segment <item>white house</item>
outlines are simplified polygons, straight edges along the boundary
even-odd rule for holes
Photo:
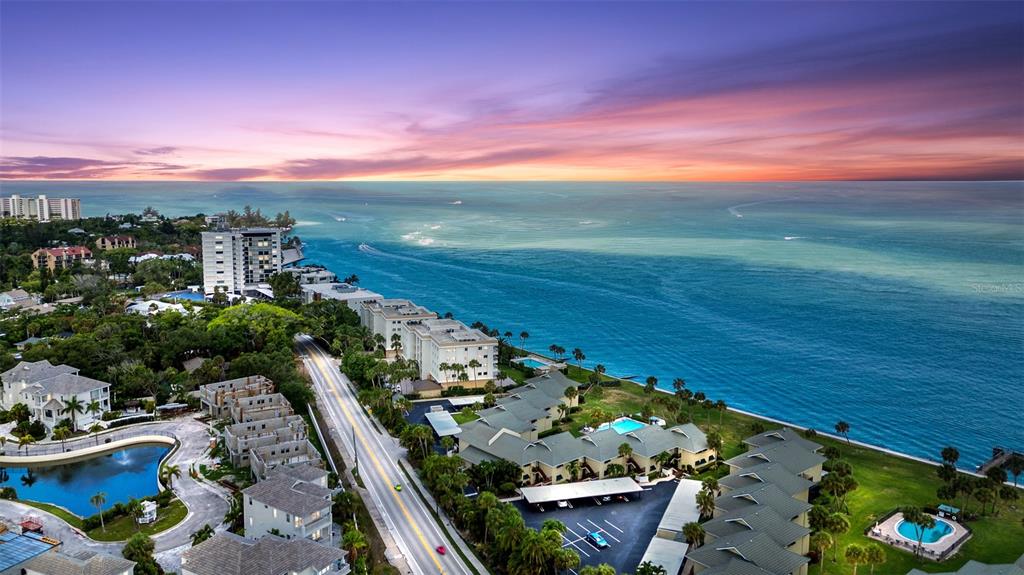
[[[453,319],[426,319],[403,323],[400,327],[402,345],[399,352],[404,358],[416,360],[420,368],[422,379],[430,379],[442,384],[481,385],[497,377],[498,343],[496,339]],[[441,369],[445,366],[461,365],[463,370]],[[468,379],[462,382],[459,377],[463,371]],[[474,361],[480,365],[476,367],[469,366]]]
[[[324,267],[314,266],[304,266],[302,267],[293,267],[284,269],[283,272],[292,274],[296,277],[300,285],[327,284],[339,282],[337,275]]]
[[[33,418],[38,419],[50,430],[63,419],[72,417],[71,413],[65,413],[66,405],[72,398],[76,398],[83,409],[83,413],[74,413],[76,429],[87,429],[96,422],[100,421],[102,414],[110,410],[110,384],[79,375],[77,368],[65,365],[54,366],[46,360],[36,362],[22,362],[0,375],[3,390],[0,394],[0,407],[7,409],[17,403],[25,403],[29,408]],[[94,403],[99,409],[91,411],[87,408]]]
[[[142,509],[142,514],[137,519],[138,524],[146,524],[155,522],[157,520],[158,508],[157,503],[148,500],[141,503]]]
[[[316,543],[304,538],[290,540],[274,536],[266,536],[255,540],[224,532],[216,535],[184,552],[181,561],[181,575],[346,575],[351,571],[345,560],[345,552],[337,547]]]
[[[276,474],[243,490],[245,534],[258,538],[272,533],[288,539],[299,538],[331,542],[332,507],[331,490],[316,484],[295,479],[286,474]]]

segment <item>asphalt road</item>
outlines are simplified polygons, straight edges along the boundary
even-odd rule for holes
[[[407,483],[396,462],[403,449],[390,436],[377,432],[361,408],[346,376],[340,373],[331,356],[315,345],[311,338],[299,336],[299,344],[308,370],[320,396],[325,399],[326,416],[332,426],[351,443],[353,435],[358,453],[359,474],[413,572],[422,575],[447,574],[452,575],[467,575],[471,573],[455,551],[452,543],[442,532],[419,497]],[[442,544],[449,550],[443,556],[435,550]],[[395,491],[394,486],[400,483],[405,487],[402,492]]]

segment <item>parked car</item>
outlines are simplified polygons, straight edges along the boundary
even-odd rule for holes
[[[565,500],[561,500],[557,502],[557,507],[560,508],[567,508],[572,509],[573,507],[571,503],[569,501]]]
[[[596,547],[600,549],[608,548],[609,545],[602,535],[598,532],[589,532],[586,537],[589,542]]]

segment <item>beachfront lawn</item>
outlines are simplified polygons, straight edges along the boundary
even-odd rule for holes
[[[98,541],[122,541],[128,539],[137,532],[150,536],[166,530],[176,525],[184,519],[188,512],[187,507],[179,500],[175,499],[165,507],[158,509],[156,522],[137,526],[134,519],[128,516],[122,516],[107,523],[105,529],[98,527],[87,532],[88,537]]]
[[[818,443],[839,448],[843,459],[851,465],[859,488],[848,496],[851,530],[838,538],[839,562],[826,561],[824,573],[832,575],[851,575],[854,569],[843,560],[843,550],[850,544],[866,545],[875,542],[863,534],[876,520],[895,508],[907,506],[933,507],[940,502],[935,493],[941,484],[935,466],[824,437],[817,437]],[[968,523],[974,534],[957,555],[942,563],[918,560],[910,553],[879,543],[886,554],[887,562],[875,570],[880,573],[904,574],[914,567],[929,572],[954,571],[971,559],[987,563],[1012,563],[1024,553],[1024,504],[1003,504],[998,517],[984,517]],[[583,425],[595,425],[621,416],[639,413],[646,404],[652,414],[664,418],[669,426],[680,423],[677,403],[653,400],[663,393],[645,394],[642,385],[624,380],[620,386],[595,388],[582,404],[579,412],[573,414],[573,422],[567,430],[577,435]],[[729,459],[747,450],[741,439],[754,434],[753,425],[760,424],[767,429],[778,428],[779,424],[731,411],[721,412],[694,407],[692,411],[693,422],[706,432],[713,430],[721,435],[723,442],[722,459]],[[577,381],[586,382],[589,372],[570,365],[568,376]],[[729,473],[726,465],[702,473],[699,477],[714,475],[721,477]],[[980,504],[972,500],[967,509],[976,510]],[[820,565],[811,566],[811,573],[817,573]],[[954,504],[962,505],[959,496]]]

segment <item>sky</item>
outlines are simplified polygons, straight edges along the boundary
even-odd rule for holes
[[[891,180],[1024,180],[1024,2],[831,2],[753,3],[593,2],[365,3],[333,2],[52,2],[0,0],[0,179],[207,180],[623,180],[646,181]]]

